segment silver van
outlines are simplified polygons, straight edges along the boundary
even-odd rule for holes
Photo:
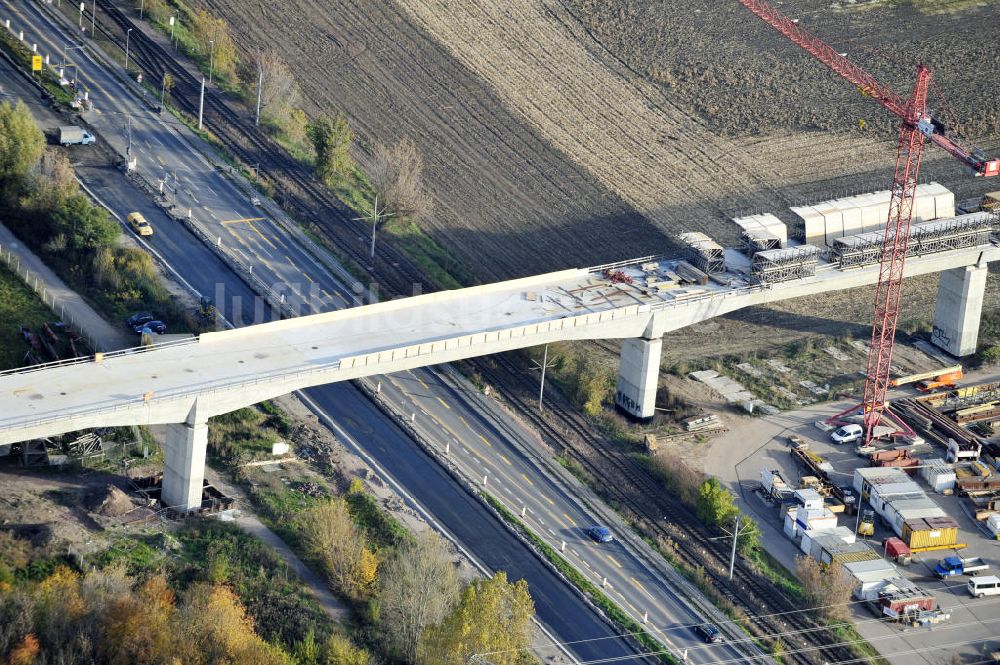
[[[1000,577],[994,576],[977,576],[970,578],[968,585],[968,590],[973,597],[980,598],[989,595],[1000,595]]]

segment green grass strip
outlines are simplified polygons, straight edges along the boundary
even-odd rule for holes
[[[641,625],[629,616],[617,605],[550,546],[535,534],[497,499],[485,492],[479,492],[486,502],[530,541],[557,570],[579,589],[614,622],[631,635],[662,662],[674,665],[679,665],[679,661],[666,652],[666,647],[649,634]]]

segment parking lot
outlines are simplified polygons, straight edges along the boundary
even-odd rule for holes
[[[960,524],[958,542],[968,545],[958,552],[952,549],[914,554],[911,565],[898,567],[901,574],[934,594],[940,606],[951,613],[950,621],[926,628],[914,628],[893,623],[883,623],[866,605],[855,603],[854,616],[860,633],[882,652],[890,662],[909,665],[924,663],[938,664],[989,660],[989,652],[1000,649],[1000,595],[979,599],[971,598],[966,586],[968,578],[961,576],[942,581],[933,576],[932,567],[945,556],[982,557],[990,564],[990,570],[982,574],[1000,575],[1000,541],[993,540],[974,518],[974,511],[968,499],[934,494],[916,473],[914,478],[937,505]],[[712,443],[705,470],[723,480],[737,493],[743,509],[758,520],[763,530],[763,541],[769,552],[791,570],[801,550],[784,535],[777,506],[766,502],[753,490],[760,486],[760,472],[763,467],[779,470],[789,485],[796,488],[803,473],[791,456],[788,436],[794,433],[809,443],[810,448],[834,466],[833,478],[840,485],[852,485],[854,468],[869,466],[866,458],[856,456],[853,444],[834,445],[828,434],[813,424],[851,406],[849,402],[830,403],[762,418],[742,418],[724,435]],[[881,551],[883,538],[897,535],[877,518],[876,531],[867,541]],[[931,445],[913,451],[923,457],[944,457],[944,451]],[[855,529],[855,517],[839,514],[837,524]],[[977,377],[974,382],[991,380]]]

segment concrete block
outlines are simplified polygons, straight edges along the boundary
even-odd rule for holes
[[[975,352],[978,339],[979,326],[986,283],[987,267],[968,266],[944,271],[941,274],[932,335],[932,342],[955,357],[967,356]]]
[[[662,338],[652,340],[639,338],[626,340],[622,345],[618,382],[616,392],[616,404],[623,410],[634,417],[644,419],[652,418],[655,413],[655,404],[662,347]]]

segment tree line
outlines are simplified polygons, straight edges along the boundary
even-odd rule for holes
[[[121,228],[104,209],[94,204],[80,189],[68,159],[61,149],[47,146],[46,139],[23,102],[0,102],[0,218],[18,238],[37,253],[73,288],[84,293],[100,303],[104,311],[120,317],[135,309],[156,307],[159,315],[170,323],[182,317],[179,310],[159,281],[154,265],[148,255],[140,249],[120,243]]]

